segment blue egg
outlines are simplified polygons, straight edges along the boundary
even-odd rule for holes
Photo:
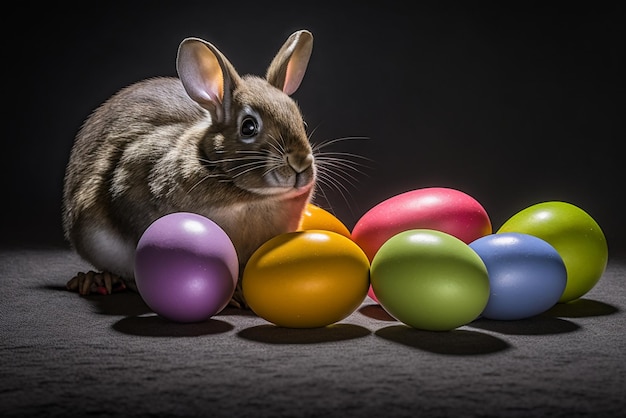
[[[567,282],[567,271],[562,258],[554,247],[542,239],[528,234],[520,233],[497,233],[484,236],[468,244],[483,261],[487,269],[490,285],[490,295],[486,306],[481,315],[485,318],[497,320],[516,320],[528,318],[547,311],[558,302],[565,289]]]

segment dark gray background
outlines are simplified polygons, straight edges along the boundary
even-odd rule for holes
[[[146,77],[175,74],[175,56],[179,41],[188,36],[199,36],[216,44],[241,73],[263,74],[272,56],[292,31],[307,27],[315,36],[313,55],[301,88],[294,94],[317,141],[350,136],[367,136],[369,141],[345,141],[336,148],[375,160],[343,194],[330,190],[316,203],[334,212],[349,228],[373,205],[393,195],[416,188],[437,186],[457,188],[471,195],[487,209],[495,229],[516,212],[541,201],[563,199],[587,211],[604,229],[612,256],[626,249],[622,219],[625,205],[622,142],[624,138],[624,7],[611,3],[553,6],[524,4],[517,7],[478,3],[424,2],[409,3],[388,1],[372,7],[356,2],[133,2],[118,5],[114,2],[88,3],[76,6],[19,6],[4,15],[17,28],[5,36],[4,67],[9,96],[5,96],[5,120],[8,124],[2,168],[2,245],[63,245],[60,215],[62,179],[74,136],[89,112],[120,88]]]

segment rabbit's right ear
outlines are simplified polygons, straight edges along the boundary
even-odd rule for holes
[[[232,96],[232,92],[237,84],[240,83],[240,78],[232,65],[215,46],[199,38],[186,38],[180,44],[177,56],[177,71],[180,79],[188,95],[195,101],[210,112],[214,120],[221,123],[229,119],[228,113]]]
[[[303,78],[312,52],[313,42],[313,37],[310,31],[305,30],[301,30],[294,33],[287,39],[270,64],[266,74],[266,78],[270,84],[278,88],[288,95],[292,95],[299,87]]]

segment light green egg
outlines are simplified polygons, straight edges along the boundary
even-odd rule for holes
[[[567,273],[567,283],[559,302],[568,302],[579,298],[588,292],[598,283],[606,268],[608,260],[608,246],[604,233],[596,221],[586,212],[580,208],[570,203],[559,201],[550,201],[536,204],[522,210],[511,217],[498,229],[496,233],[512,232],[524,233],[538,237],[552,245],[561,256],[566,267]]]
[[[396,319],[413,328],[432,331],[449,331],[473,321],[481,314],[487,304],[490,292],[489,278],[486,267],[479,255],[460,239],[443,232],[427,229],[413,229],[396,234],[384,243],[373,258],[370,271],[371,285],[381,306]]]

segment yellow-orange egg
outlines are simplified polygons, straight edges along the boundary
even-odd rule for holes
[[[306,207],[301,219],[298,231],[309,230],[314,230],[316,229],[332,231],[351,238],[351,234],[348,228],[334,215],[324,209],[310,203]]]
[[[342,320],[354,312],[364,300],[369,288],[369,260],[359,246],[350,239],[336,232],[324,230],[307,230],[278,235],[265,243],[253,254],[245,268],[242,280],[242,288],[245,299],[252,311],[262,318],[279,326],[293,328],[313,328],[326,326]]]

